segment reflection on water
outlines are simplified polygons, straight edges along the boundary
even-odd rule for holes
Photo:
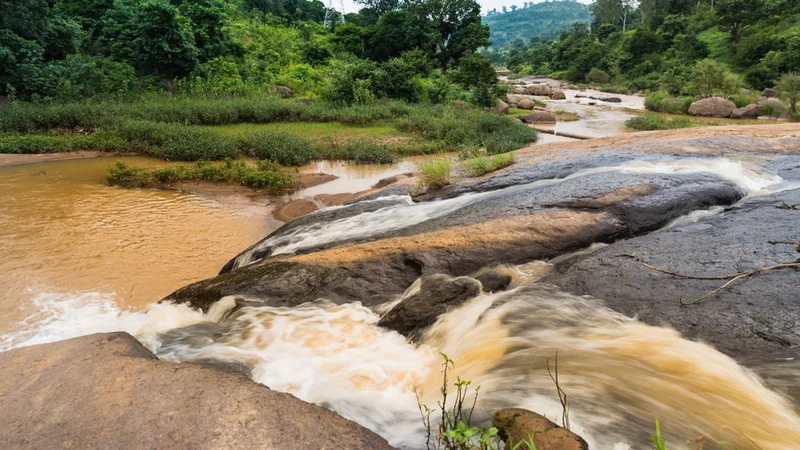
[[[225,203],[205,197],[174,192],[145,189],[125,189],[107,186],[104,180],[106,171],[119,158],[93,158],[0,168],[0,246],[3,250],[0,266],[3,281],[0,285],[0,334],[32,312],[34,292],[48,291],[63,292],[89,291],[114,292],[123,307],[144,307],[184,285],[214,275],[231,256],[264,236],[270,231],[264,218],[268,212],[266,207],[241,199]],[[164,165],[161,161],[143,157],[126,157],[126,161],[137,166]]]

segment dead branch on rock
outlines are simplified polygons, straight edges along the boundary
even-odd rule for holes
[[[784,263],[757,269],[747,272],[742,272],[729,275],[705,277],[701,276],[695,276],[676,273],[661,269],[645,263],[643,264],[646,268],[674,276],[688,279],[711,280],[728,279],[729,281],[709,293],[689,302],[685,302],[682,296],[680,300],[681,305],[691,305],[696,304],[716,294],[738,280],[746,277],[749,278],[760,273],[773,270],[777,270],[791,268],[800,268],[800,258],[790,263]]]
[[[570,429],[569,420],[569,407],[567,399],[567,395],[560,387],[558,376],[558,354],[556,351],[555,357],[554,368],[555,376],[550,369],[549,359],[546,361],[548,374],[556,387],[560,402],[562,406],[562,426],[568,430]]]

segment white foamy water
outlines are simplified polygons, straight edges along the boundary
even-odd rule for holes
[[[332,409],[382,435],[394,445],[405,448],[424,448],[424,436],[414,391],[420,393],[424,403],[435,407],[441,384],[440,350],[456,362],[451,379],[460,376],[482,386],[475,419],[486,420],[483,408],[493,411],[506,407],[526,407],[559,422],[561,407],[545,367],[558,353],[561,384],[570,397],[572,429],[585,437],[593,448],[611,448],[625,442],[633,448],[643,448],[657,416],[674,443],[705,434],[749,448],[742,435],[766,449],[789,449],[800,440],[800,420],[786,399],[765,387],[756,375],[707,345],[682,339],[674,330],[649,326],[609,310],[593,299],[566,294],[551,287],[524,286],[504,293],[480,296],[440,317],[423,338],[421,345],[414,345],[395,332],[376,327],[380,315],[356,303],[337,305],[321,300],[292,308],[250,306],[231,311],[235,304],[233,297],[224,298],[206,315],[183,306],[159,303],[146,312],[123,311],[115,306],[113,296],[95,293],[34,295],[34,303],[43,310],[30,316],[17,331],[3,337],[2,350],[97,332],[123,330],[134,335],[162,359],[179,362],[221,362],[246,367],[255,381]],[[534,275],[539,269],[529,264],[516,270]],[[414,295],[417,287],[409,287],[408,295]]]
[[[269,255],[290,254],[297,251],[337,242],[374,236],[406,228],[447,215],[477,201],[499,196],[504,196],[519,191],[558,184],[564,181],[595,174],[612,172],[634,174],[675,174],[710,173],[739,186],[747,196],[763,195],[800,187],[800,182],[786,182],[779,176],[755,164],[736,161],[725,158],[709,158],[705,159],[678,159],[636,160],[613,166],[607,166],[581,170],[562,178],[540,180],[524,185],[518,185],[492,191],[465,194],[454,198],[425,202],[414,203],[410,197],[404,197],[405,201],[395,205],[337,220],[300,226],[262,241],[240,255],[234,262],[234,268],[246,266],[262,259],[256,255],[269,250]],[[397,200],[397,195],[390,198]]]

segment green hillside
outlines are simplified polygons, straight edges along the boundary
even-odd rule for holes
[[[564,27],[576,22],[587,23],[591,21],[590,7],[573,0],[565,0],[563,1],[547,1],[540,3],[526,2],[520,7],[513,6],[505,11],[490,10],[483,19],[484,23],[490,26],[490,41],[495,48],[500,48],[518,39],[528,43],[531,38],[553,37]]]

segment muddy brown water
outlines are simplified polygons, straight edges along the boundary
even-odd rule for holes
[[[185,284],[214,275],[230,256],[270,232],[270,224],[264,220],[268,208],[246,199],[233,197],[221,200],[169,191],[146,189],[125,189],[108,186],[104,178],[108,168],[119,159],[106,157],[7,167],[0,168],[0,246],[3,256],[0,260],[0,333],[5,332],[29,314],[30,300],[39,292],[73,292],[94,291],[115,293],[125,306],[140,308],[148,305]],[[125,161],[138,166],[157,166],[165,163],[144,157],[126,157]]]

